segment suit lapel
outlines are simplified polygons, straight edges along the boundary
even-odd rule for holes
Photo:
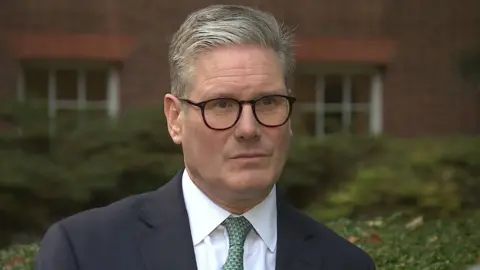
[[[143,200],[139,217],[141,221],[138,237],[138,245],[148,270],[176,269],[183,270],[193,270],[197,269],[188,216],[184,202],[181,182],[182,170],[171,181],[161,188],[147,195]],[[277,208],[278,212],[277,221],[278,237],[276,263],[276,270],[288,270],[292,269],[313,270],[321,269],[321,255],[313,244],[316,236],[306,222],[306,218],[295,209],[277,191]]]
[[[277,206],[278,212],[277,223],[278,237],[276,263],[276,270],[288,270],[292,269],[313,270],[321,269],[322,260],[321,259],[322,254],[318,254],[318,250],[314,246],[315,235],[312,228],[309,227],[306,221],[306,218],[290,205],[288,203],[285,198],[281,197],[279,192],[277,195]]]
[[[138,236],[138,244],[148,270],[176,269],[187,270],[192,270],[197,269],[194,250],[191,235],[188,217],[184,203],[181,182],[181,178],[182,172],[179,172],[171,181],[161,188],[146,197],[140,213],[140,218],[142,221],[140,232]]]

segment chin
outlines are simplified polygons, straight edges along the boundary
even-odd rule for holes
[[[264,190],[271,187],[276,181],[275,175],[271,170],[259,169],[242,169],[244,170],[232,171],[228,172],[227,180],[232,188],[239,191],[257,191]]]

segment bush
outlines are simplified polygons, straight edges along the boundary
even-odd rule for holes
[[[364,213],[377,214],[381,215],[395,211],[411,211],[411,215],[421,213],[442,216],[454,214],[462,209],[478,208],[480,204],[480,151],[480,140],[476,138],[451,138],[447,139],[418,139],[412,140],[378,139],[375,151],[367,153],[345,167],[354,171],[348,180],[343,182],[338,188],[329,190],[311,206],[312,211],[326,219],[344,216],[354,216]],[[335,149],[340,148],[335,144],[328,142]],[[356,147],[351,143],[352,148]]]
[[[378,270],[407,269],[415,270],[440,269],[445,270],[450,269],[454,270],[465,269],[472,265],[480,263],[480,233],[478,229],[480,225],[480,215],[472,213],[464,218],[458,219],[435,219],[422,221],[421,217],[409,220],[400,214],[393,215],[386,218],[377,218],[365,221],[361,221],[343,218],[326,224],[342,236],[363,249],[372,256],[375,261]]]
[[[55,220],[85,209],[103,205],[129,195],[155,189],[167,182],[184,165],[180,147],[173,144],[168,134],[162,108],[145,108],[126,113],[113,124],[107,119],[99,118],[78,129],[74,129],[51,138],[46,131],[30,130],[19,137],[14,133],[4,133],[0,135],[0,158],[3,162],[0,168],[0,246],[10,243],[20,233],[25,234],[33,236],[42,235],[46,228]],[[399,140],[388,138],[334,136],[326,139],[295,138],[279,187],[287,194],[287,198],[297,206],[324,220],[350,216],[355,217],[365,213],[382,214],[397,210],[409,210],[440,215],[452,214],[461,209],[480,205],[480,138],[471,138]],[[15,125],[18,121],[10,117],[3,117]]]
[[[34,270],[35,257],[39,249],[39,245],[35,243],[28,245],[20,245],[9,248],[10,249],[0,250],[0,270]]]
[[[114,127],[105,119],[99,119],[80,129],[52,138],[45,132],[32,131],[20,137],[13,133],[3,133],[0,138],[0,145],[5,146],[0,149],[0,158],[3,162],[0,168],[0,239],[0,247],[9,242],[13,234],[28,232],[40,235],[52,221],[81,210],[107,204],[119,198],[157,188],[170,180],[173,174],[181,168],[183,159],[180,148],[173,144],[166,130],[163,114],[158,108],[140,110],[127,114],[120,118]]]
[[[467,269],[466,267],[480,262],[480,230],[480,214],[470,214],[467,219],[459,220],[433,220],[422,222],[416,222],[417,226],[408,226],[413,223],[408,221],[400,213],[386,218],[377,218],[372,220],[362,221],[344,218],[332,221],[325,224],[340,235],[369,253],[375,261],[378,270],[407,269],[423,270],[432,269],[444,270],[451,269]],[[0,252],[0,270],[33,270],[34,258],[38,248],[37,244],[16,246]]]

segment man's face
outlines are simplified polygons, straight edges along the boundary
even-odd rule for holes
[[[229,129],[220,131],[209,128],[204,122],[200,108],[186,104],[182,110],[179,101],[168,101],[167,95],[165,100],[167,119],[176,119],[169,122],[170,132],[174,141],[182,144],[186,166],[189,172],[198,184],[213,192],[245,199],[267,193],[280,175],[285,162],[290,142],[291,133],[290,122],[278,127],[266,127],[258,123],[249,104],[244,104],[241,116],[236,124]],[[214,49],[198,57],[194,74],[194,82],[187,98],[192,101],[198,102],[221,97],[233,98],[239,100],[252,100],[266,95],[275,94],[285,95],[287,93],[282,66],[274,51],[254,46],[229,46]],[[178,109],[178,117],[169,116],[169,104]],[[172,122],[177,131],[172,133]]]

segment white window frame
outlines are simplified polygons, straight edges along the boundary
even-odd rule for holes
[[[325,89],[326,85],[325,78],[330,73],[326,72],[324,73],[318,73],[314,76],[316,77],[314,90],[315,92],[315,103],[300,103],[299,106],[302,112],[315,112],[315,136],[320,137],[325,136],[325,114],[331,112],[342,112],[342,131],[347,132],[351,124],[351,112],[367,112],[369,116],[369,134],[375,136],[381,135],[383,131],[383,75],[379,72],[371,73],[370,86],[370,100],[366,103],[352,103],[352,76],[356,74],[365,74],[363,73],[342,72],[334,74],[342,74],[342,103],[331,103],[325,104]]]
[[[61,109],[65,109],[74,111],[78,111],[94,109],[105,109],[108,116],[112,119],[116,119],[119,113],[120,107],[120,101],[119,97],[120,93],[120,79],[119,68],[114,66],[108,67],[107,78],[106,100],[102,101],[87,101],[86,92],[87,94],[86,83],[86,71],[91,69],[88,67],[75,67],[75,65],[68,66],[68,69],[75,69],[77,73],[77,100],[64,100],[58,99],[56,94],[57,90],[56,79],[57,70],[62,69],[64,66],[46,65],[41,65],[40,67],[48,70],[48,105],[49,131],[52,136],[55,133],[56,125],[55,117],[56,119],[57,110]],[[25,88],[25,67],[23,67],[20,72],[17,79],[17,100],[22,103],[25,102],[26,89]],[[21,134],[21,127],[19,131]]]

